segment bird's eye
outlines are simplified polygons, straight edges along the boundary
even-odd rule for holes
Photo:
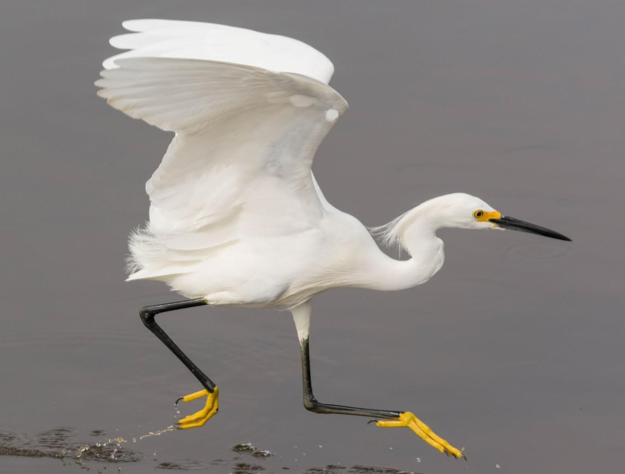
[[[478,210],[473,213],[474,217],[479,219],[480,218],[484,215],[484,211],[480,210]]]

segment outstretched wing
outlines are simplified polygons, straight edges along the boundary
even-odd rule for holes
[[[146,185],[151,202],[149,225],[130,241],[135,273],[131,278],[151,278],[190,271],[207,253],[248,238],[285,236],[312,228],[325,212],[311,173],[311,166],[316,150],[339,116],[348,109],[345,100],[327,84],[333,71],[331,61],[311,47],[292,39],[219,25],[161,20],[140,20],[123,23],[126,28],[139,32],[112,38],[111,45],[130,50],[105,61],[101,79],[95,83],[102,88],[97,94],[107,99],[109,104],[129,115],[176,134],[160,165]]]

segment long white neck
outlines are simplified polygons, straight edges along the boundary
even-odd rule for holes
[[[387,243],[397,242],[410,254],[411,258],[403,261],[390,258],[377,248],[374,255],[369,255],[367,269],[363,274],[365,281],[363,287],[384,291],[393,291],[400,290],[423,284],[439,271],[444,262],[444,245],[442,240],[436,236],[436,231],[442,226],[433,209],[433,201],[428,201],[406,213],[380,229]]]

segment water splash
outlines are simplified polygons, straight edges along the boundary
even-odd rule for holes
[[[49,430],[30,436],[18,433],[0,431],[0,456],[12,456],[36,458],[54,458],[69,464],[74,463],[82,469],[89,470],[91,461],[105,466],[96,471],[103,474],[107,464],[118,464],[117,472],[121,472],[122,463],[151,462],[152,457],[145,457],[142,453],[127,448],[129,441],[123,437],[107,438],[97,442],[86,442],[79,439],[78,432],[70,428],[63,427]],[[153,468],[161,470],[193,471],[198,470],[214,470],[217,466],[233,474],[264,474],[283,472],[292,468],[284,466],[278,471],[275,467],[259,464],[264,463],[265,459],[276,456],[271,451],[258,449],[251,443],[240,443],[230,449],[237,455],[230,459],[217,459],[211,462],[207,462],[190,459],[170,460],[152,464]],[[328,465],[324,467],[314,467],[306,469],[297,468],[297,472],[304,474],[417,474],[412,472],[389,468],[359,465],[348,467],[337,465]],[[150,432],[137,438],[132,438],[132,442],[137,442],[147,437],[159,436],[176,428],[171,426],[164,429]],[[90,436],[107,435],[102,429],[89,432]],[[243,462],[240,455],[250,456],[250,462]]]
[[[118,462],[137,462],[143,458],[142,454],[126,448],[121,445],[127,441],[120,437],[106,440],[102,442],[91,443],[76,441],[77,432],[70,428],[63,427],[45,431],[32,436],[17,433],[5,432],[0,432],[0,455],[40,458],[72,459],[78,462],[91,461]]]
[[[173,431],[176,431],[177,429],[176,427],[172,425],[160,430],[152,431],[146,434],[139,436],[138,440],[141,440],[150,437],[156,436],[160,436],[165,433]],[[136,438],[133,438],[133,442],[136,442]]]
[[[250,443],[242,443],[235,445],[231,450],[239,454],[245,454],[250,455],[257,458],[267,458],[273,456],[273,453],[267,450],[258,450],[255,446]]]

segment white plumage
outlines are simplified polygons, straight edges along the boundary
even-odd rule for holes
[[[244,65],[269,71],[294,73],[312,78],[325,84],[329,83],[334,71],[333,63],[324,55],[310,46],[297,40],[283,36],[267,34],[236,27],[199,22],[146,19],[127,21],[123,23],[124,28],[134,33],[114,37],[109,41],[112,46],[130,51],[111,57],[104,61],[103,66],[107,69],[114,69],[118,59],[134,57],[153,57],[203,60]]]
[[[293,39],[225,26],[199,23],[158,20],[138,20],[123,23],[127,29],[138,32],[112,38],[111,45],[131,50],[105,60],[102,78],[96,84],[103,89],[98,92],[111,105],[129,115],[176,134],[161,164],[146,186],[151,202],[149,225],[131,236],[131,279],[161,279],[188,297],[219,295],[233,303],[265,303],[285,292],[287,284],[259,271],[256,262],[279,257],[267,244],[282,239],[301,240],[314,233],[325,213],[333,209],[318,193],[310,168],[317,148],[338,117],[348,109],[346,101],[327,84],[333,72],[332,63],[314,48]],[[251,296],[229,290],[245,285],[251,279],[261,288],[271,288],[271,297]],[[278,247],[287,252],[289,245],[282,242]]]
[[[202,373],[154,321],[155,314],[204,304],[255,307],[285,306],[291,309],[300,341],[304,376],[304,405],[313,412],[382,417],[378,427],[408,427],[441,452],[462,458],[464,453],[439,437],[411,413],[323,404],[313,398],[308,343],[312,296],[333,287],[359,287],[380,290],[400,290],[428,281],[444,263],[443,243],[435,233],[442,227],[477,229],[510,228],[568,241],[562,234],[502,215],[477,197],[459,193],[433,198],[374,231],[388,244],[399,244],[412,258],[400,262],[383,254],[366,228],[357,219],[334,208],[325,199],[310,170],[317,149],[338,118],[347,110],[347,102],[327,84],[334,70],[331,62],[318,51],[296,40],[230,27],[202,23],[156,20],[140,20],[123,23],[132,33],[112,38],[112,46],[130,50],[105,60],[101,79],[96,82],[109,104],[130,116],[176,134],[163,159],[146,186],[151,202],[149,224],[131,236],[130,280],[149,279],[165,281],[173,289],[194,300],[147,307],[141,311],[142,320],[196,376],[206,389],[182,398],[185,402],[207,397],[205,409],[178,422],[181,429],[201,426],[218,411],[218,387]]]
[[[398,243],[414,257],[406,261],[393,260],[382,253],[365,227],[355,218],[329,205],[312,175],[311,166],[320,143],[349,105],[328,83],[334,69],[332,63],[314,48],[292,39],[239,28],[203,23],[160,20],[136,20],[123,23],[132,33],[114,37],[110,44],[127,51],[105,60],[98,94],[123,113],[176,134],[160,165],[145,186],[151,202],[149,223],[130,237],[130,279],[160,279],[185,296],[205,299],[208,303],[253,306],[299,305],[315,294],[333,287],[351,286],[394,291],[425,282],[440,269],[444,259],[442,241],[434,234],[439,227],[500,228],[498,224],[474,218],[475,209],[494,210],[480,199],[464,194],[445,195],[427,202],[378,229],[387,243]]]

